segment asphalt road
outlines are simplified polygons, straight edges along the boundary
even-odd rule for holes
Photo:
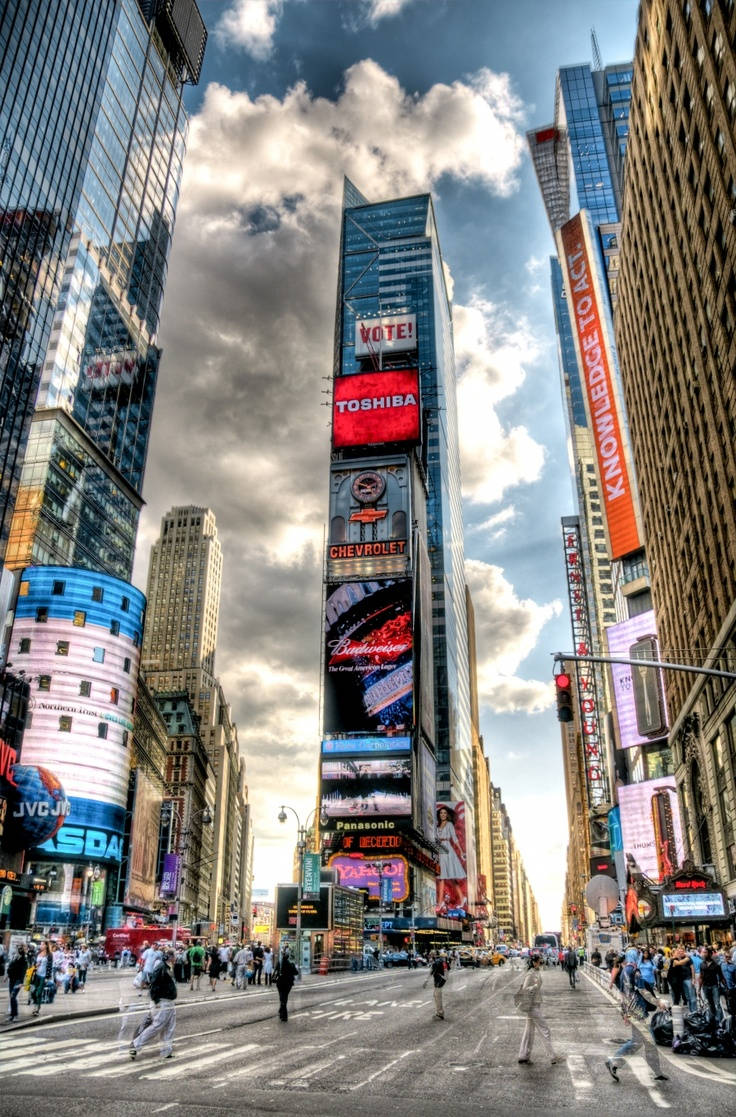
[[[663,1054],[663,1070],[670,1080],[656,1084],[641,1053],[631,1058],[614,1084],[603,1063],[627,1032],[618,1013],[599,988],[583,977],[574,992],[558,969],[544,972],[544,1010],[563,1061],[553,1067],[537,1047],[530,1067],[516,1063],[523,1022],[514,1009],[512,995],[522,976],[506,968],[452,973],[445,989],[445,1021],[434,1020],[431,987],[424,988],[426,971],[391,970],[324,980],[293,990],[288,1024],[278,1021],[276,991],[252,989],[212,1003],[179,1005],[174,1059],[161,1060],[157,1045],[145,1048],[134,1063],[128,1059],[127,1042],[119,1042],[120,1013],[39,1025],[2,1036],[0,1051],[0,1114],[4,1117],[102,1115],[106,1117],[163,1113],[178,1117],[240,1113],[317,1115],[321,1117],[415,1117],[462,1117],[479,1114],[618,1114],[668,1109],[674,1114],[733,1115],[736,1110],[736,1060],[706,1060]]]

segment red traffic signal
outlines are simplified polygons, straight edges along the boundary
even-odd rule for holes
[[[555,676],[557,704],[557,712],[558,720],[562,723],[570,723],[573,719],[572,678],[564,671]]]

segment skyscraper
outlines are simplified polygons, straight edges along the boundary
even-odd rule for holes
[[[330,527],[326,571],[324,707],[321,779],[322,806],[328,817],[330,863],[343,870],[342,844],[367,826],[360,811],[371,813],[371,829],[388,836],[397,829],[403,834],[404,867],[396,873],[393,900],[416,901],[425,916],[439,907],[465,914],[476,901],[473,764],[455,375],[451,315],[431,197],[423,195],[371,204],[346,181],[341,235],[333,392],[333,451],[330,472]],[[438,803],[467,853],[467,870],[446,875],[438,893],[426,850],[437,839]],[[373,899],[378,897],[378,876],[366,870],[366,883]],[[360,787],[349,783],[356,771],[366,772]]]
[[[682,3],[671,0],[646,0],[641,4],[635,60],[618,301],[615,326],[652,576],[652,597],[666,659],[734,671],[736,667],[736,455],[736,399],[732,385],[736,355],[736,149],[733,142],[736,113],[736,8],[733,3]],[[736,896],[736,732],[734,684],[722,679],[667,673],[666,689],[672,724],[672,747],[687,849],[696,864],[711,864],[731,896]]]
[[[251,867],[242,863],[243,827],[250,821],[244,805],[244,785],[237,732],[223,689],[215,674],[215,664],[222,569],[222,557],[214,513],[208,508],[186,506],[173,508],[162,517],[160,537],[152,547],[147,583],[148,606],[142,644],[141,671],[154,694],[186,691],[199,720],[199,733],[214,770],[214,856],[210,900],[210,918],[229,924],[231,905],[235,902],[240,916],[239,881],[232,876],[232,865],[238,864],[245,875]]]
[[[126,579],[130,578],[160,353],[156,338],[184,154],[187,120],[181,97],[185,81],[198,81],[207,34],[194,0],[172,4],[164,0],[71,0],[63,5],[21,0],[0,6],[0,207],[3,288],[0,309],[0,555],[11,570],[44,563],[85,567]]]

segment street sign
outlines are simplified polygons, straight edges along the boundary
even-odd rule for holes
[[[391,903],[393,898],[393,887],[392,878],[385,876],[381,877],[380,893],[381,903]]]
[[[321,858],[319,853],[306,853],[303,855],[302,876],[302,898],[306,900],[319,900],[320,896],[320,866]]]

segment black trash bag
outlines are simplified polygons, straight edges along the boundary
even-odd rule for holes
[[[659,1009],[653,1013],[650,1023],[650,1030],[655,1043],[660,1046],[671,1046],[673,1039],[673,1031],[672,1016],[670,1011]]]
[[[674,1053],[683,1055],[698,1054],[697,1048],[698,1042],[695,1037],[682,1036],[678,1035],[673,1039],[672,1048]]]
[[[715,1022],[706,1013],[700,1012],[685,1014],[684,1021],[685,1036],[708,1036],[715,1032]]]

